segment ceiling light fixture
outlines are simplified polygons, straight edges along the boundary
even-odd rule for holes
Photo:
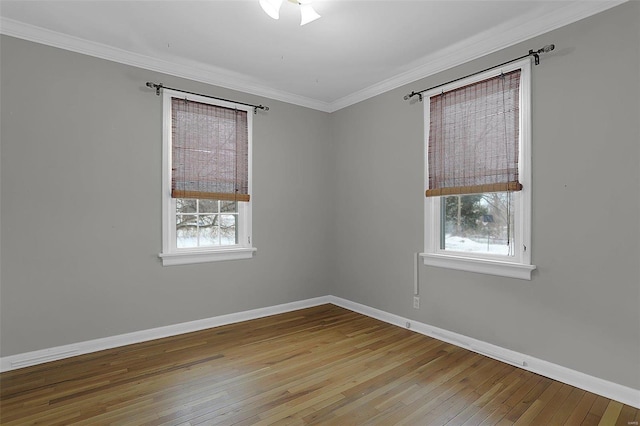
[[[290,2],[300,6],[301,20],[301,26],[311,22],[321,17],[313,8],[311,5],[311,0],[287,0]],[[267,15],[274,19],[279,19],[279,13],[283,0],[259,0],[260,5]]]

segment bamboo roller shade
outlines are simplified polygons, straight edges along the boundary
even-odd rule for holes
[[[183,198],[213,199],[235,201],[249,201],[248,184],[248,129],[247,112],[178,98],[172,98],[172,198]]]
[[[430,97],[430,114],[428,152],[429,185],[426,196],[507,191],[518,191],[522,189],[518,175],[519,125],[519,103],[520,69]]]

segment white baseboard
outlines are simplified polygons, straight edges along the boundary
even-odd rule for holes
[[[397,326],[408,328],[417,332],[515,366],[605,397],[618,401],[636,408],[640,408],[640,390],[631,388],[602,379],[527,355],[469,337],[382,311],[371,307],[333,296],[329,296],[330,303]]]
[[[330,303],[328,296],[315,298],[230,314],[135,332],[103,338],[24,353],[0,358],[0,372],[10,371],[16,369],[85,354],[161,338],[173,336],[220,326],[302,309],[323,304]]]
[[[7,371],[93,352],[206,329],[330,303],[396,326],[407,327],[419,333],[472,351],[579,388],[623,403],[640,409],[640,390],[631,388],[592,376],[549,362],[472,338],[402,317],[364,305],[334,296],[324,296],[315,298],[194,321],[130,333],[4,357],[0,358],[0,372]]]

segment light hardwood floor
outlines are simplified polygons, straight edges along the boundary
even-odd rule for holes
[[[8,372],[1,375],[0,422],[6,425],[44,424],[49,425],[87,424],[178,425],[213,424],[219,425],[318,424],[349,425],[505,425],[518,424],[541,425],[637,425],[640,418],[639,410],[410,331],[331,305],[325,305],[303,310],[100,352]]]

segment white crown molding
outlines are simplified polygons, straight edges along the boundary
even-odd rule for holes
[[[571,2],[562,8],[526,23],[515,26],[492,29],[462,42],[457,43],[415,62],[411,70],[407,71],[334,101],[330,105],[330,113],[405,85],[479,58],[538,36],[601,12],[626,2],[630,0],[606,0],[598,1]],[[531,48],[538,48],[542,46],[531,46]]]
[[[95,57],[196,81],[330,113],[435,74],[529,39],[593,15],[630,0],[611,0],[595,1],[570,1],[564,7],[520,25],[502,28],[495,28],[418,60],[412,69],[331,102],[325,102],[274,89],[240,74],[215,67],[205,67],[179,64],[131,52],[26,24],[0,16],[0,33],[11,36]]]
[[[221,87],[292,104],[326,112],[331,110],[329,103],[270,88],[243,75],[220,68],[181,64],[139,54],[45,29],[0,16],[0,34],[6,35],[78,53],[144,69]]]

